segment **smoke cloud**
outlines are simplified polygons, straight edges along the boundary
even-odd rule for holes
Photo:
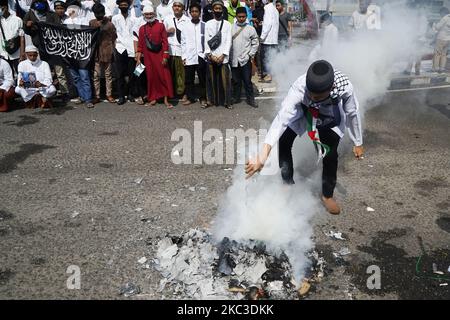
[[[238,241],[252,239],[264,241],[275,253],[281,250],[286,252],[293,266],[297,283],[301,281],[309,261],[304,253],[313,248],[313,222],[319,217],[327,217],[320,202],[321,186],[321,168],[315,165],[316,154],[311,142],[304,136],[296,139],[293,152],[294,161],[296,168],[294,179],[296,184],[292,186],[283,185],[279,173],[267,176],[262,174],[249,180],[245,180],[243,167],[239,166],[234,170],[233,183],[224,196],[220,205],[218,215],[214,222],[213,233],[216,239],[220,241],[225,236]],[[294,81],[305,72],[313,60],[322,59],[329,60],[335,68],[348,75],[354,86],[360,105],[361,115],[376,104],[385,94],[390,84],[390,76],[393,70],[403,71],[413,53],[417,51],[417,36],[419,27],[416,23],[418,12],[408,8],[405,1],[393,1],[382,6],[382,30],[362,32],[349,31],[345,34],[340,34],[339,42],[325,50],[316,48],[315,53],[311,54],[318,41],[305,41],[283,53],[278,53],[271,57],[270,66],[272,74],[280,92],[286,92]],[[278,161],[276,154],[272,154],[269,161]],[[253,152],[250,157],[254,156],[256,146],[252,145]],[[274,116],[278,110],[279,105],[275,105]]]

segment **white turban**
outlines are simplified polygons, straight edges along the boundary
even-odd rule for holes
[[[27,53],[32,52],[36,52],[37,54],[38,50],[34,45],[28,45],[27,47],[26,45],[25,52]]]
[[[154,11],[154,9],[152,5],[146,5],[143,9],[143,11],[144,15],[146,13],[153,13]]]

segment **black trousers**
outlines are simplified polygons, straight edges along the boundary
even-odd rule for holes
[[[322,185],[322,195],[328,198],[333,197],[334,190],[336,185],[337,176],[338,156],[337,149],[339,144],[340,138],[332,129],[319,129],[319,134],[321,142],[329,146],[331,151],[323,158]],[[293,170],[292,147],[297,134],[292,129],[288,127],[279,140],[279,164],[283,181],[288,184],[294,184],[293,175]]]
[[[192,102],[196,100],[195,88],[194,84],[195,80],[195,74],[196,72],[199,79],[200,93],[200,100],[206,100],[206,76],[207,68],[205,60],[198,56],[198,65],[193,65],[185,66],[185,90],[188,100]]]
[[[19,59],[9,60],[10,59],[6,60],[11,68],[13,73],[13,78],[16,79],[18,74],[18,69]]]
[[[253,86],[251,81],[252,71],[252,64],[250,60],[244,65],[236,67],[237,68],[232,67],[232,82],[233,96],[236,101],[240,101],[242,84],[243,82],[246,95],[247,103],[254,103],[254,95]]]
[[[114,66],[116,78],[117,87],[117,91],[120,99],[126,96],[130,97],[134,97],[134,85],[136,81],[136,78],[133,73],[136,66],[136,63],[133,57],[128,57],[128,54],[126,50],[121,54],[114,48]]]

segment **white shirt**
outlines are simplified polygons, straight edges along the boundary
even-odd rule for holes
[[[279,13],[274,4],[269,2],[264,8],[264,14],[262,31],[261,36],[261,44],[274,45],[278,44],[279,20]]]
[[[10,89],[13,84],[14,83],[12,70],[10,66],[4,59],[0,59],[0,89],[7,91]]]
[[[32,1],[33,0],[19,0],[17,1],[21,9],[26,13],[29,11]],[[8,2],[12,5],[12,9],[14,10],[15,13],[15,0],[11,0]],[[11,10],[10,11],[11,13]]]
[[[286,97],[281,104],[281,108],[273,121],[265,139],[265,143],[273,146],[279,139],[288,126],[300,136],[306,131],[307,125],[306,118],[300,103],[308,99],[306,93],[306,74],[298,78],[291,87]],[[363,144],[362,133],[362,127],[359,112],[359,104],[353,92],[353,87],[348,78],[344,86],[334,83],[340,88],[339,93],[340,101],[339,106],[341,117],[341,123],[331,129],[342,138],[344,134],[346,126],[349,130],[349,134],[351,139],[357,147]]]
[[[68,25],[73,25],[88,26],[90,20],[89,20],[84,17],[76,16],[78,17],[66,17],[68,18],[64,19],[63,24]]]
[[[170,0],[168,4],[166,5],[165,5],[161,3],[157,6],[156,10],[157,18],[161,23],[163,23],[166,17],[170,15],[173,15],[173,11],[172,7],[173,3],[173,0]]]
[[[369,15],[360,13],[359,10],[355,10],[357,11],[354,11],[350,19],[349,24],[350,27],[355,30],[366,29],[367,29],[367,18],[368,16]]]
[[[229,22],[225,20],[220,20],[212,19],[206,23],[205,28],[205,55],[211,54],[215,56],[219,56],[223,54],[224,56],[224,64],[228,63],[229,59],[230,51],[232,43],[231,26]],[[221,44],[215,50],[211,50],[207,42],[216,35],[220,28],[222,21],[223,21],[222,32],[221,30],[222,37]]]
[[[34,72],[36,76],[36,80],[42,84],[48,87],[52,85],[52,78],[50,68],[48,63],[44,61],[40,60],[34,66],[29,59],[19,62],[18,69],[18,77],[17,84],[19,87],[19,83],[22,78],[21,72]]]
[[[4,17],[0,17],[1,24],[3,28],[5,35],[6,39],[9,40],[17,36],[24,36],[23,25],[23,20],[18,17],[12,14],[10,14],[6,20]],[[8,59],[13,60],[18,59],[20,55],[20,48],[15,53],[11,54],[7,53],[4,49],[4,44],[5,38],[4,40],[3,35],[0,31],[0,55]]]
[[[446,41],[450,41],[450,14],[445,16],[434,26],[437,32],[438,32],[437,37],[438,40]]]
[[[364,15],[358,10],[354,11],[351,17],[349,22],[349,26],[355,30],[381,30],[381,12],[379,7],[375,5],[369,5],[367,11]]]
[[[142,13],[139,17],[137,13],[136,14],[136,9],[132,4],[129,9],[128,14],[132,17],[137,18],[142,17]],[[121,14],[121,12],[117,4],[114,9],[111,11],[111,15],[114,16],[120,14]]]
[[[186,65],[198,65],[198,57],[204,58],[202,43],[202,37],[201,30],[203,24],[203,30],[205,33],[206,25],[201,19],[199,23],[195,24],[190,21],[186,23],[183,29],[181,38],[182,58],[184,60],[186,60]]]
[[[366,21],[366,25],[368,30],[380,30],[381,28],[381,10],[379,6],[372,4],[368,6],[367,13],[368,16]]]
[[[92,8],[95,3],[94,1],[90,0],[84,0],[86,1],[81,1],[81,5],[82,5],[79,15],[84,18],[89,22],[90,20],[95,19],[95,15],[92,10]],[[107,2],[107,0],[101,0],[100,2],[105,8],[105,16],[109,17],[112,16],[112,12]]]
[[[118,7],[115,0],[101,0],[101,2],[105,7],[105,16],[110,16],[110,17],[114,14],[117,7]]]
[[[136,27],[140,22],[139,18],[134,17],[128,14],[126,20],[122,14],[117,14],[112,17],[112,22],[116,29],[117,35],[116,45],[115,47],[117,51],[121,54],[126,50],[129,57],[135,57],[133,32],[136,28]]]
[[[190,23],[189,18],[184,15],[180,16],[182,17],[178,19],[173,15],[171,16],[167,16],[164,21],[164,25],[166,29],[167,30],[168,30],[175,27],[174,19],[175,19],[177,28],[182,32],[184,27],[189,21]],[[169,54],[172,56],[177,56],[182,57],[181,40],[179,43],[176,36],[176,32],[175,32],[171,34],[168,33]]]
[[[133,32],[133,40],[137,42],[137,41],[139,41],[138,35],[139,37],[139,30],[141,27],[142,26],[146,24],[146,21],[145,21],[143,16],[136,18],[136,23]]]
[[[325,26],[323,30],[322,49],[325,51],[330,51],[334,49],[335,49],[338,42],[339,34],[337,27],[332,23],[328,24],[330,25]]]

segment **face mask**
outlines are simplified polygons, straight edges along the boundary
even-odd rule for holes
[[[30,59],[31,64],[34,66],[38,64],[40,60],[39,57],[34,61],[31,61]]]
[[[218,12],[214,11],[213,13],[215,18],[218,19],[222,17],[223,15],[223,13],[222,12]]]
[[[130,8],[126,7],[121,7],[119,8],[121,12],[122,14],[123,12],[123,14],[128,12],[128,9]]]
[[[167,5],[169,1],[170,0],[162,0],[162,4]]]
[[[196,24],[201,20],[198,18],[194,19],[191,19],[191,22],[195,24]]]
[[[246,22],[242,22],[244,23],[237,22],[237,25],[242,27],[243,26],[244,26],[248,23]]]

